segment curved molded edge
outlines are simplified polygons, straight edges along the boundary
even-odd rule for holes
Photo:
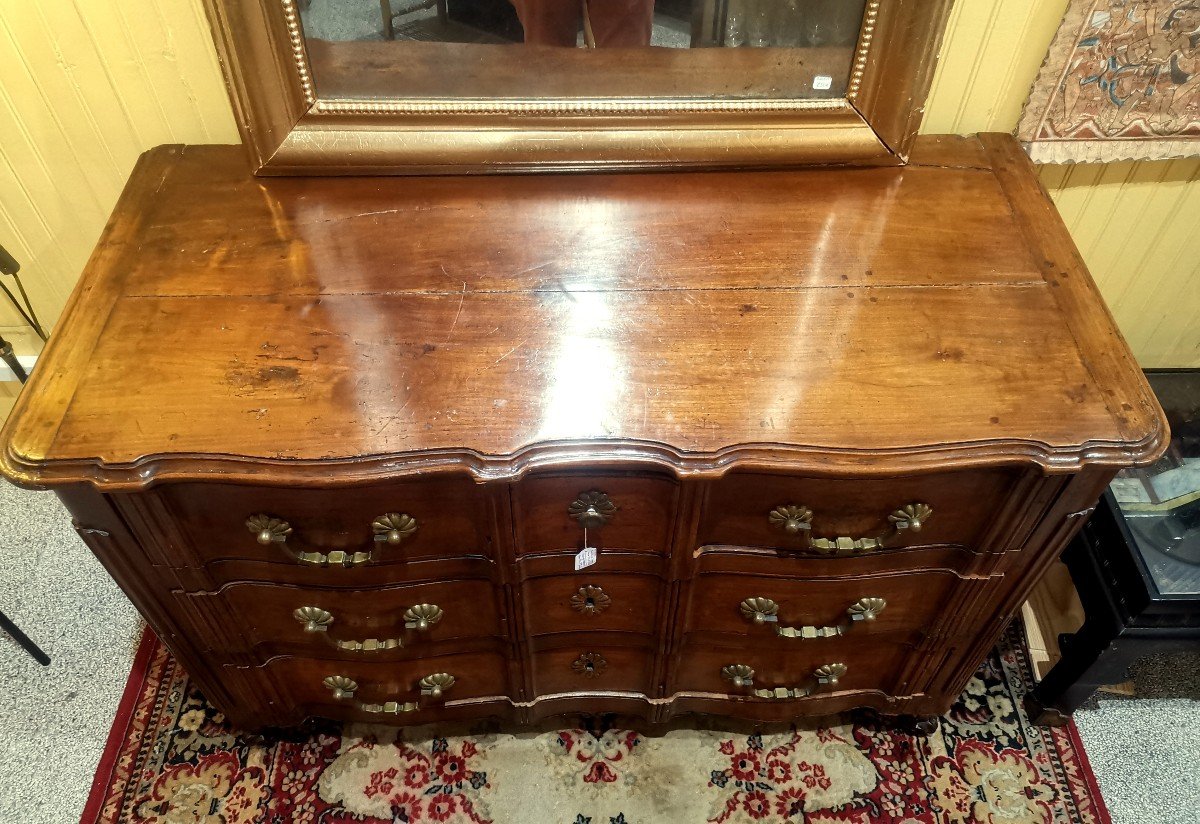
[[[736,445],[711,453],[690,453],[662,443],[615,439],[546,442],[529,445],[506,455],[488,455],[466,448],[327,459],[285,459],[226,454],[158,454],[127,463],[110,463],[98,458],[40,462],[15,454],[8,443],[0,454],[0,474],[19,486],[36,489],[87,483],[100,492],[137,492],[165,482],[203,481],[332,488],[424,474],[466,472],[479,483],[515,480],[534,470],[637,468],[670,472],[678,478],[717,478],[734,469],[809,476],[884,475],[1005,465],[1035,465],[1052,474],[1077,472],[1086,466],[1126,467],[1154,462],[1166,449],[1170,437],[1164,419],[1156,430],[1138,442],[1091,441],[1076,447],[1058,447],[1032,440],[995,440],[874,450],[764,443]]]

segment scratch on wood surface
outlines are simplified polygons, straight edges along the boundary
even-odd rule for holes
[[[388,416],[382,426],[379,427],[373,434],[373,436],[379,436],[394,423],[401,418],[400,412],[403,412],[405,408],[409,405],[411,398],[405,400],[404,404],[396,411],[396,413]]]
[[[462,312],[465,296],[467,289],[467,284],[465,280],[462,283],[462,290],[456,313],[446,338],[442,344],[448,343],[453,336],[456,327]]]
[[[522,347],[528,340],[529,338],[525,336],[520,342],[498,358],[492,365],[494,367],[514,353],[518,349]]]

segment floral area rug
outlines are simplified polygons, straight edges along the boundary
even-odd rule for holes
[[[1031,680],[1019,627],[1011,629],[932,736],[921,738],[883,729],[848,725],[817,729],[720,727],[702,719],[652,735],[621,729],[595,735],[581,729],[472,727],[395,729],[351,724],[299,741],[264,744],[229,727],[152,634],[144,640],[82,823],[225,824],[395,824],[405,822],[560,824],[645,824],[720,822],[947,824],[1108,824],[1109,820],[1074,728],[1032,727],[1020,707]]]

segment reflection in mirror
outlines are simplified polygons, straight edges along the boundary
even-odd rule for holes
[[[318,93],[327,98],[500,97],[683,97],[828,99],[844,97],[867,0],[297,0]]]

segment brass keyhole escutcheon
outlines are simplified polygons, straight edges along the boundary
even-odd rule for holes
[[[570,598],[570,605],[576,611],[586,615],[596,615],[601,613],[611,606],[611,598],[601,587],[590,585],[584,585]]]
[[[596,490],[581,493],[568,507],[568,515],[579,522],[584,529],[598,529],[610,521],[617,508],[606,493]]]
[[[601,675],[607,667],[608,663],[606,659],[598,653],[587,652],[580,655],[571,665],[573,671],[587,678],[592,678]]]

